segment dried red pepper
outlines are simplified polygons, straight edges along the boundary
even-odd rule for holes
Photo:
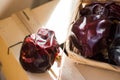
[[[80,10],[80,16],[78,20],[74,23],[71,30],[73,34],[71,35],[73,36],[70,36],[72,40],[75,40],[73,41],[72,41],[74,45],[83,56],[86,57],[90,58],[96,56],[98,54],[104,53],[104,51],[108,50],[108,49],[111,44],[113,40],[116,28],[117,23],[116,22],[116,21],[120,21],[120,5],[119,5],[114,2],[107,2],[105,3],[95,2],[90,4],[89,4],[85,6],[85,7]]]
[[[44,72],[48,70],[53,64],[55,59],[59,52],[59,46],[56,39],[55,34],[53,31],[46,29],[40,28],[37,33],[26,36],[22,45],[22,47],[20,53],[20,59],[19,59],[21,64],[25,70],[32,72],[38,73],[39,72]]]

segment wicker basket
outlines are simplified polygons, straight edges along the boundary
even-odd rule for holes
[[[74,47],[74,44],[70,42],[71,32],[71,30],[72,24],[71,24],[68,31],[68,37],[65,44],[65,47],[68,54],[68,57],[72,59],[76,62],[82,64],[91,66],[99,68],[113,71],[118,72],[120,72],[120,67],[118,67],[118,66],[103,62],[99,61],[98,61],[91,59],[86,58],[77,54],[76,54],[78,50]],[[80,0],[80,4],[77,5],[75,12],[73,16],[73,18],[72,22],[76,21],[79,15],[78,14],[78,10],[81,8],[83,8],[81,7],[88,3],[92,3],[90,2],[95,1],[97,0],[90,0],[92,1],[88,0],[85,0],[81,2]],[[114,0],[119,3],[120,1],[118,0]],[[105,2],[105,0],[101,0],[104,2]],[[71,48],[72,45],[72,50]]]

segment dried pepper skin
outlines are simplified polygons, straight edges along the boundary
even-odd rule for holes
[[[115,36],[113,41],[109,49],[108,50],[108,54],[110,62],[110,63],[113,62],[118,65],[120,66],[120,22],[118,22],[117,26],[115,31],[116,31],[114,36]]]
[[[73,24],[72,31],[75,35],[77,38],[78,45],[82,45],[82,48],[79,48],[79,49],[81,53],[84,57],[90,57],[94,56],[98,53],[99,53],[108,46],[107,42],[109,38],[110,29],[113,25],[113,23],[109,20],[107,20],[104,16],[96,15],[90,15],[92,16],[87,16],[81,17],[78,21],[77,20],[75,24]]]
[[[108,57],[109,55],[110,62],[114,62],[115,64],[120,66],[120,37],[118,38],[117,38],[111,47],[108,52],[109,52]]]
[[[120,21],[120,5],[119,5],[114,2],[108,2],[104,3],[97,2],[93,3],[87,5],[83,8],[80,11],[80,16],[78,20],[76,20],[76,21],[73,25],[71,30],[74,36],[74,40],[77,40],[72,42],[77,42],[77,46],[78,45],[77,47],[76,44],[75,45],[76,48],[78,48],[79,52],[85,57],[86,57],[90,58],[95,56],[100,53],[104,54],[104,51],[108,50],[109,47],[113,40],[115,32],[116,26],[117,25],[115,21]],[[72,38],[73,40],[73,37]]]
[[[107,17],[109,18],[107,19],[114,20],[120,20],[120,5],[119,5],[114,2],[110,2],[104,3],[94,2],[96,3],[91,3],[91,4],[84,6],[86,7],[81,10],[80,11],[80,15],[83,16],[94,14],[99,15],[103,15]]]
[[[87,5],[81,10],[80,11],[80,15],[83,16],[94,14],[99,15],[108,15],[108,11],[105,7],[105,5],[104,7],[105,3],[99,3],[95,2],[97,3],[92,3],[88,5]]]
[[[55,37],[55,33],[53,31],[46,29],[40,28],[42,29],[39,29],[37,33],[26,36],[22,45],[22,47],[20,53],[20,57],[19,59],[21,64],[26,71],[29,71],[35,73],[41,73],[46,71],[51,68],[51,67],[53,64],[55,59],[59,52],[59,46]]]

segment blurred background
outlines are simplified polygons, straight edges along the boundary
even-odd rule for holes
[[[1,2],[0,7],[0,19],[6,18],[7,17],[11,15],[11,14],[26,8],[34,8],[47,2],[52,1],[50,0],[0,0],[0,4]]]

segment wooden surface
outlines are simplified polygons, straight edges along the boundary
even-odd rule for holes
[[[67,57],[65,57],[64,60],[62,68],[61,80],[86,80],[78,69],[75,65],[73,61]]]
[[[75,64],[75,66],[80,73],[81,71],[81,73],[85,79],[86,80],[120,80],[120,73],[119,73],[112,71],[104,69],[98,68],[91,66],[79,64]]]
[[[26,75],[25,70],[24,72],[22,68],[16,59],[14,55],[14,53],[13,55],[11,51],[9,56],[7,53],[7,49],[8,47],[5,41],[5,40],[0,37],[0,45],[1,43],[0,50],[0,60],[3,66],[2,67],[2,72],[4,73],[5,77],[6,80],[17,80],[15,79],[20,80],[25,79],[23,80],[28,80],[28,77]]]

